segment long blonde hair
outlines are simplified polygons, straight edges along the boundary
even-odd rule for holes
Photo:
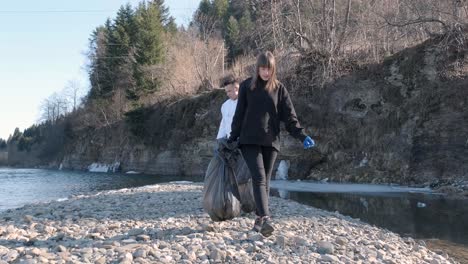
[[[276,89],[279,83],[277,79],[276,70],[276,64],[274,56],[270,51],[266,51],[268,52],[263,52],[258,55],[256,64],[255,73],[252,79],[251,86],[251,90],[255,90],[257,82],[260,77],[259,74],[259,69],[260,67],[264,67],[268,68],[272,71],[270,77],[265,86],[266,90],[270,92]]]

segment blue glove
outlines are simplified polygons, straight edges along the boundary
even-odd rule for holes
[[[303,143],[304,149],[308,149],[314,147],[315,145],[315,143],[313,139],[308,136],[307,136],[304,141]]]

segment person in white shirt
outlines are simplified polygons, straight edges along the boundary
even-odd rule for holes
[[[217,140],[225,138],[229,138],[231,131],[231,124],[233,119],[237,104],[237,100],[239,88],[239,83],[234,76],[230,75],[222,79],[221,85],[225,90],[226,94],[230,98],[225,101],[221,107],[222,119],[220,124],[218,133],[216,138]]]

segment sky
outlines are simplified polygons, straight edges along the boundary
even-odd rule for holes
[[[0,8],[0,138],[7,139],[17,126],[22,131],[40,120],[40,104],[54,93],[62,91],[69,81],[77,81],[80,85],[83,94],[90,88],[85,67],[88,39],[95,28],[103,24],[107,18],[114,18],[119,7],[128,3],[134,7],[143,0],[86,0],[74,1],[52,0],[25,0],[21,1],[2,1]],[[191,20],[193,13],[199,5],[200,0],[164,0],[170,14],[175,17],[177,25],[187,25]]]

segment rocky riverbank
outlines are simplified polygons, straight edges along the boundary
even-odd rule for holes
[[[242,263],[444,263],[458,263],[445,254],[438,254],[428,249],[425,244],[364,223],[337,213],[328,212],[287,200],[271,197],[272,212],[277,230],[271,237],[265,238],[251,231],[254,215],[245,215],[230,221],[218,223],[212,222],[201,207],[202,185],[190,183],[170,183],[139,188],[118,190],[73,197],[65,201],[29,205],[21,208],[0,213],[0,263],[219,263],[223,262]]]

